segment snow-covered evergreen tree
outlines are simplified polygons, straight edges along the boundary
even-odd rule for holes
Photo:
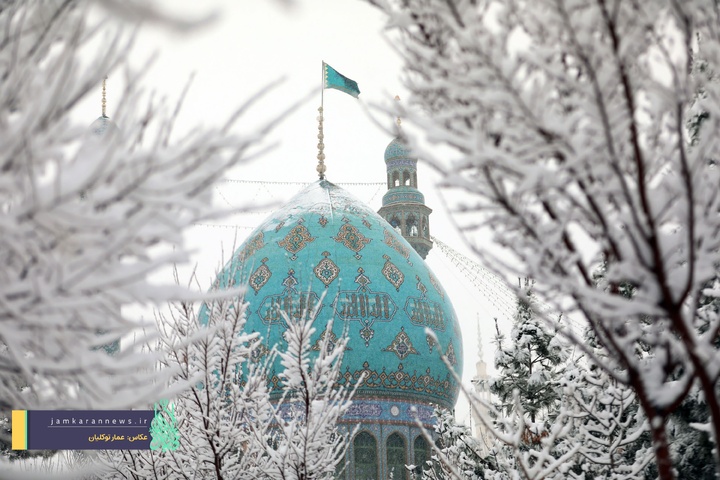
[[[444,480],[450,478],[455,478],[459,480],[476,480],[493,478],[489,476],[492,470],[492,458],[486,459],[481,455],[481,448],[477,440],[472,435],[470,429],[457,423],[452,412],[436,407],[433,412],[437,421],[434,428],[438,440],[434,441],[433,453],[425,465],[412,465],[416,480]]]
[[[476,250],[486,265],[503,274],[537,279],[533,292],[541,301],[589,326],[607,355],[597,359],[582,337],[560,323],[559,330],[610,376],[632,389],[648,420],[659,478],[665,480],[676,478],[667,428],[669,418],[695,388],[707,404],[708,420],[701,428],[708,430],[716,447],[720,433],[720,397],[717,392],[720,375],[720,314],[700,311],[704,297],[720,297],[720,289],[706,287],[720,264],[720,173],[715,162],[719,156],[720,86],[714,78],[720,69],[720,15],[715,1],[633,0],[504,0],[367,0],[387,12],[390,26],[399,33],[398,47],[405,59],[410,100],[422,113],[404,112],[406,123],[422,126],[429,140],[455,149],[436,157],[410,138],[409,143],[444,176],[445,183],[466,193],[456,207],[456,221],[467,231],[473,245],[493,246]],[[592,273],[601,263],[607,263],[607,289],[597,288]],[[633,287],[633,298],[624,298],[621,285]],[[715,448],[715,467],[720,473],[720,449]]]
[[[605,371],[580,359],[568,366],[564,376],[563,395],[576,420],[574,429],[570,434],[572,441],[581,445],[577,462],[576,473],[584,472],[586,480],[642,480],[646,478],[653,459],[647,422],[632,390],[609,375]]]
[[[560,381],[567,357],[567,346],[563,345],[558,335],[548,330],[543,321],[534,313],[533,296],[528,281],[525,281],[525,297],[519,299],[508,346],[496,323],[496,344],[495,367],[499,373],[490,382],[490,392],[496,396],[499,402],[498,409],[508,414],[515,408],[514,398],[516,393],[524,411],[529,417],[530,424],[548,424],[556,414],[559,405],[560,389]],[[544,430],[545,426],[539,426],[536,435]]]

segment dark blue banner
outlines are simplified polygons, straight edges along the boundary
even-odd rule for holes
[[[27,414],[27,450],[47,449],[54,450],[108,450],[125,449],[129,450],[150,449],[151,436],[150,430],[154,415],[153,410],[79,410],[71,411],[29,410]]]

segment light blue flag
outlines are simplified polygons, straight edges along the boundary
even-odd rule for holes
[[[323,89],[331,88],[339,90],[352,96],[358,98],[360,91],[357,82],[342,75],[330,66],[323,62],[323,76],[324,80]]]

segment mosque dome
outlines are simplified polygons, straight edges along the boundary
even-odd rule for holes
[[[409,150],[400,137],[396,137],[390,142],[386,148],[385,152],[384,157],[386,163],[393,160],[398,159],[411,159]]]
[[[249,303],[246,331],[258,331],[264,339],[259,358],[273,346],[284,344],[285,322],[279,311],[283,310],[291,317],[300,317],[302,310],[317,307],[315,349],[329,320],[333,319],[332,336],[338,338],[346,328],[350,337],[343,361],[341,383],[355,384],[364,372],[366,378],[359,386],[345,420],[413,422],[417,410],[421,419],[431,423],[432,404],[454,408],[459,387],[438,352],[444,352],[459,377],[462,372],[462,340],[457,318],[447,294],[427,265],[409,243],[379,215],[343,189],[325,180],[320,180],[308,186],[262,223],[237,250],[217,278],[215,287],[221,288],[230,284],[249,284],[245,299]],[[279,359],[272,368],[270,384],[278,386]],[[426,328],[435,334],[427,336]]]

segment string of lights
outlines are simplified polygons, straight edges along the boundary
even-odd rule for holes
[[[503,313],[509,318],[513,318],[517,310],[516,296],[499,277],[472,259],[458,252],[437,238],[432,236],[433,241],[441,251],[451,262],[493,306]],[[569,324],[573,332],[583,332],[583,327],[579,322],[566,315],[562,315],[561,323]],[[558,317],[556,311],[547,304],[541,302],[535,306],[542,315]]]
[[[274,181],[254,180],[232,179],[223,179],[220,181],[230,183],[253,184],[276,185],[283,185],[306,186],[313,182]],[[383,186],[387,184],[384,182],[342,182],[335,185],[342,186]]]

